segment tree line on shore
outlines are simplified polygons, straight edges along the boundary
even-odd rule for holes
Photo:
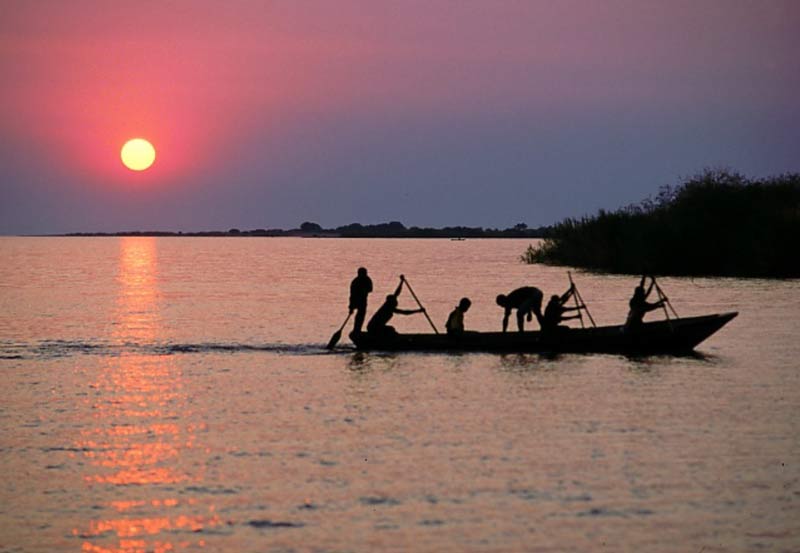
[[[364,238],[542,238],[548,235],[549,227],[529,228],[524,222],[505,229],[457,226],[439,228],[427,227],[407,227],[399,221],[364,225],[357,223],[331,228],[324,228],[315,222],[305,222],[295,229],[263,229],[241,230],[237,228],[232,228],[226,231],[173,232],[169,231],[125,231],[110,233],[71,233],[66,236],[185,236],[208,237],[279,237],[286,236]]]
[[[699,276],[703,275],[783,278],[800,277],[800,174],[786,174],[760,179],[749,179],[738,173],[724,170],[708,170],[675,187],[663,186],[657,196],[612,212],[601,210],[595,215],[567,219],[554,225],[539,247],[530,246],[522,256],[524,262],[572,266],[611,273]]]

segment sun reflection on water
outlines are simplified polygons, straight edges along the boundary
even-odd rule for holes
[[[97,496],[110,499],[102,502],[104,511],[115,515],[87,521],[84,529],[73,529],[73,535],[83,539],[82,550],[95,553],[167,552],[205,544],[193,535],[208,527],[220,524],[213,505],[204,507],[193,500],[178,499],[171,485],[196,481],[202,475],[188,473],[180,457],[196,446],[197,425],[183,424],[181,420],[191,420],[179,370],[168,355],[157,356],[128,353],[109,360],[99,378],[90,385],[97,394],[90,400],[95,426],[82,431],[76,445],[92,467],[84,478],[87,486],[97,487]],[[159,287],[156,238],[125,238],[120,241],[118,284],[118,298],[111,337],[116,342],[147,344],[157,342],[161,333],[161,294]],[[175,534],[183,534],[194,539],[175,540]]]

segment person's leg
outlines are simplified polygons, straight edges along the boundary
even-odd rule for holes
[[[517,317],[518,329],[521,333],[524,329],[524,319],[527,315],[528,320],[532,319],[531,318],[531,312],[533,305],[532,299],[528,299],[521,303],[517,311]]]
[[[541,307],[542,305],[542,296],[537,296],[539,297],[534,298],[532,302],[532,310],[536,317],[541,328],[543,324],[543,315]]]
[[[365,318],[366,312],[366,306],[361,307],[357,307],[356,311],[354,323],[354,329],[353,327],[354,332],[361,332]]]

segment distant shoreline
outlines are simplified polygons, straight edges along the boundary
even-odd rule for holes
[[[544,238],[550,235],[550,227],[529,228],[522,223],[506,229],[501,229],[474,227],[450,227],[436,228],[406,227],[401,223],[395,222],[372,225],[362,225],[357,223],[341,227],[326,229],[314,223],[305,222],[297,229],[265,229],[243,230],[233,228],[226,231],[129,231],[107,232],[83,232],[29,235],[23,236],[57,237],[294,237],[317,238],[446,238],[455,239],[478,238]]]

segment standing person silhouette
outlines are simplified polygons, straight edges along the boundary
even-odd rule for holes
[[[504,308],[504,315],[502,325],[503,332],[507,331],[509,318],[512,310],[516,309],[517,326],[520,332],[524,332],[524,320],[526,316],[528,321],[532,321],[532,314],[535,314],[540,326],[542,322],[542,313],[541,309],[543,297],[541,290],[535,287],[522,287],[512,291],[506,295],[501,294],[497,296],[496,303],[500,306]]]
[[[351,283],[350,288],[349,309],[350,313],[356,312],[354,324],[353,332],[360,333],[366,316],[368,294],[372,292],[373,288],[372,282],[367,273],[367,269],[361,266],[357,271],[357,275]]]

